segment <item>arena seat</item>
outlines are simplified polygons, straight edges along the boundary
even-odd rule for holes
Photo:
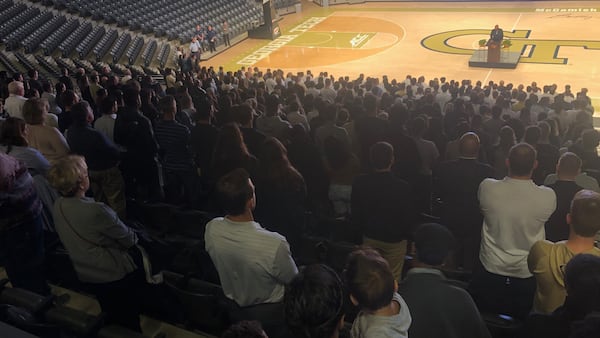
[[[144,38],[140,36],[136,36],[132,42],[127,50],[126,55],[128,59],[129,65],[133,65],[140,54],[142,49],[144,45]]]
[[[111,29],[105,33],[103,37],[97,43],[93,48],[93,53],[97,61],[101,61],[109,51],[110,47],[114,44],[118,37],[118,33],[115,29]]]
[[[91,23],[87,22],[81,25],[58,46],[59,50],[62,52],[62,56],[66,58],[70,56],[70,55],[79,43],[91,32],[93,28]]]
[[[69,35],[73,32],[78,28],[80,24],[77,19],[70,19],[68,21],[53,32],[40,43],[40,46],[46,56],[51,55],[54,51],[65,39]]]
[[[148,67],[152,61],[155,53],[156,53],[158,42],[154,39],[153,39],[148,43],[147,43],[145,48],[142,54],[142,59],[144,63],[144,66]]]
[[[118,39],[116,43],[113,46],[110,52],[110,56],[111,55],[113,59],[113,63],[118,63],[119,60],[123,55],[129,44],[131,40],[131,35],[127,33],[123,33]]]
[[[104,35],[106,31],[104,27],[100,26],[96,26],[79,44],[76,48],[77,53],[80,58],[86,58],[91,51],[93,47],[97,44]]]

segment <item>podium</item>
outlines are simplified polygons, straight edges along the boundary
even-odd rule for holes
[[[496,63],[500,62],[500,55],[502,43],[502,41],[497,41],[489,40],[487,44],[488,49],[487,58],[487,62],[490,63]]]

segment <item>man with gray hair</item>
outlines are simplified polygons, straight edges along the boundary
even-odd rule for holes
[[[19,81],[13,81],[8,84],[9,97],[6,98],[4,106],[6,111],[11,117],[15,117],[23,119],[23,107],[27,99],[24,97],[25,91],[23,82]]]

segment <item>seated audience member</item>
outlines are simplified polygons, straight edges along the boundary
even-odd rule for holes
[[[50,167],[50,164],[46,158],[37,150],[35,148],[29,147],[26,138],[28,131],[25,121],[19,118],[9,117],[2,124],[0,130],[0,152],[11,156],[22,162],[27,168],[31,176],[40,175],[45,175]]]
[[[373,249],[361,249],[350,254],[344,272],[344,279],[349,292],[352,303],[361,309],[353,323],[351,331],[352,338],[367,337],[408,337],[408,331],[412,321],[409,309],[403,298],[397,293],[398,285],[386,260]]]
[[[284,296],[285,318],[286,323],[294,338],[337,338],[341,329],[344,325],[344,287],[336,272],[327,266],[320,265],[310,265],[303,268],[299,272],[286,287]]]
[[[554,183],[547,186],[555,192],[557,199],[557,207],[546,223],[545,227],[546,237],[549,241],[554,242],[565,240],[569,237],[569,228],[566,217],[571,207],[571,203],[576,193],[585,188],[577,184],[576,178],[581,172],[581,167],[582,163],[580,158],[573,153],[567,152],[561,156],[556,168],[557,176],[558,180]]]
[[[263,144],[260,155],[260,169],[257,179],[257,197],[260,202],[257,206],[256,213],[256,218],[265,228],[283,235],[293,248],[299,243],[303,230],[306,199],[306,185],[302,176],[290,163],[287,157],[287,151],[285,147],[278,139],[270,137]]]
[[[537,289],[534,300],[534,312],[550,314],[564,302],[566,294],[563,270],[564,265],[576,255],[582,253],[600,256],[600,250],[594,246],[595,237],[600,228],[600,194],[587,190],[582,190],[576,193],[572,201],[570,211],[566,216],[569,231],[568,240],[555,243],[546,240],[536,242],[531,249],[528,259],[529,270],[534,274],[537,284]]]
[[[177,111],[176,99],[172,96],[168,95],[160,99],[159,104],[159,109],[163,117],[155,122],[155,134],[159,147],[159,153],[163,170],[165,196],[168,202],[178,204],[187,202],[189,206],[194,204],[193,203],[197,179],[197,173],[194,169],[192,157],[188,147],[190,136],[190,130],[184,125],[175,120],[175,115]]]
[[[87,101],[81,101],[73,106],[71,110],[72,123],[67,134],[67,140],[73,153],[80,155],[84,157],[89,171],[89,178],[92,191],[96,200],[108,204],[117,214],[123,220],[126,215],[126,206],[124,186],[124,181],[118,166],[120,159],[120,152],[116,145],[111,141],[101,132],[92,128],[91,125],[94,117],[92,109]]]
[[[452,263],[453,267],[461,267],[467,270],[472,270],[478,258],[479,247],[481,239],[481,229],[483,217],[479,208],[477,193],[480,183],[485,179],[493,176],[493,168],[477,160],[480,148],[479,138],[475,133],[469,132],[462,135],[459,140],[458,149],[460,155],[459,159],[445,162],[435,167],[433,172],[434,188],[442,201],[441,214],[441,222],[451,230],[456,239],[456,246]]]
[[[569,335],[572,333],[580,333],[582,322],[588,316],[592,316],[600,310],[600,265],[600,257],[588,254],[577,254],[569,261],[564,268],[564,277],[566,292],[566,297],[563,304],[550,315],[543,315],[535,314],[531,315],[527,322],[524,337],[531,338],[549,338],[580,337],[576,335]],[[587,337],[598,337],[596,335]]]
[[[485,179],[480,185],[478,194],[482,213],[484,217],[479,258],[483,266],[474,271],[470,287],[471,293],[481,311],[505,314],[521,319],[525,317],[530,311],[535,290],[535,281],[527,265],[527,257],[533,244],[545,237],[544,224],[556,208],[556,197],[552,189],[535,185],[531,179],[532,172],[536,166],[536,151],[530,144],[520,143],[511,148],[508,159],[509,175],[502,180]]]
[[[242,321],[237,323],[230,326],[221,336],[221,338],[268,338],[261,325],[259,321]]]
[[[284,286],[291,281],[298,271],[290,252],[289,244],[284,237],[277,233],[268,231],[254,221],[253,211],[256,205],[256,200],[253,183],[247,171],[242,168],[238,168],[221,177],[217,184],[216,191],[220,204],[226,215],[222,217],[215,218],[206,225],[205,238],[205,246],[218,272],[225,296],[235,302],[243,313],[244,309],[251,311],[248,307],[259,305],[272,305],[263,307],[267,313],[269,307],[278,314],[281,310],[279,306],[284,296]],[[261,319],[266,328],[270,324],[277,327],[277,315],[269,318],[273,323],[268,323]],[[272,333],[267,329],[267,333]]]
[[[41,99],[30,99],[25,102],[23,109],[24,120],[28,124],[26,138],[28,143],[31,147],[36,149],[47,159],[52,163],[68,154],[70,150],[68,143],[62,134],[55,128],[45,124],[45,117],[47,113],[47,106]]]
[[[27,169],[19,160],[0,152],[0,254],[3,258],[3,264],[7,275],[13,287],[22,288],[43,295],[50,295],[50,289],[45,279],[43,264],[45,255],[41,213],[42,209],[42,204],[35,190],[33,180]]]
[[[374,173],[358,176],[352,185],[351,204],[352,215],[351,220],[363,233],[363,244],[379,250],[388,263],[396,280],[400,280],[407,248],[407,239],[411,232],[411,227],[416,223],[417,215],[414,207],[413,198],[408,183],[393,176],[391,169],[394,162],[393,148],[389,143],[379,142],[372,145],[370,153],[371,165],[374,169]]]
[[[143,271],[138,268],[127,251],[137,243],[137,237],[134,231],[125,225],[111,208],[104,204],[84,196],[90,185],[85,159],[81,156],[71,155],[58,160],[51,168],[48,174],[49,181],[62,196],[55,203],[54,209],[55,227],[62,243],[66,249],[80,281],[96,296],[103,312],[107,313],[107,322],[121,325],[140,332],[139,316],[140,308],[140,287],[145,283]]]
[[[437,224],[423,224],[417,228],[414,237],[416,252],[416,259],[412,269],[408,270],[407,277],[400,283],[399,292],[407,303],[411,313],[412,321],[409,331],[410,338],[425,338],[436,337],[459,338],[467,337],[474,338],[487,338],[491,337],[471,297],[464,289],[454,286],[448,281],[440,270],[452,249],[453,237],[451,232],[444,226]]]

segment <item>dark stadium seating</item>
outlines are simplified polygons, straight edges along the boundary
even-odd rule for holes
[[[129,65],[133,65],[140,54],[144,44],[144,38],[140,36],[136,36],[130,45],[130,46],[127,50],[126,55],[128,59]]]
[[[166,66],[170,52],[171,46],[170,48],[170,44],[166,43],[165,43],[160,46],[157,57],[157,60],[159,63],[160,68],[164,68]]]
[[[62,56],[66,58],[70,56],[70,55],[80,42],[92,31],[93,27],[91,23],[88,22],[81,25],[71,34],[62,42],[60,44],[58,48],[62,52]]]
[[[119,59],[122,57],[125,52],[125,51],[131,40],[131,35],[127,33],[123,33],[119,37],[116,42],[113,46],[109,54],[113,57],[112,58],[113,63],[118,63]]]
[[[48,56],[52,54],[54,51],[65,39],[68,36],[73,32],[79,27],[80,23],[77,19],[69,19],[66,23],[56,30],[49,35],[40,45],[44,52],[44,54]]]
[[[83,59],[90,53],[92,49],[101,39],[104,35],[106,31],[104,27],[100,26],[96,26],[85,38],[76,48],[79,57]]]
[[[153,57],[156,52],[158,43],[157,42],[157,41],[153,39],[148,43],[147,43],[145,48],[142,54],[142,58],[144,66],[148,67],[152,61]]]
[[[105,56],[108,52],[112,45],[114,44],[118,37],[118,32],[114,29],[110,29],[94,47],[93,49],[93,53],[97,61],[101,61]]]

